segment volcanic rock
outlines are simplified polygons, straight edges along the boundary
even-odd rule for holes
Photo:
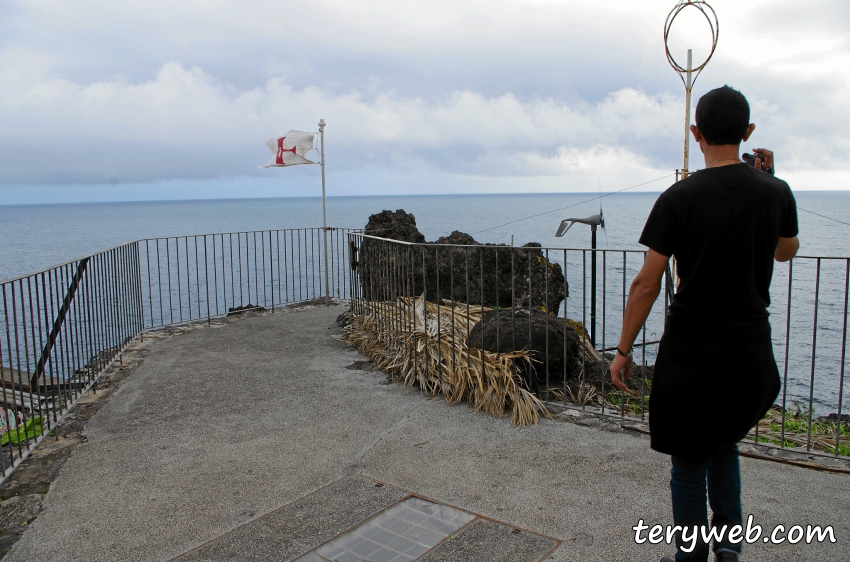
[[[416,223],[415,216],[401,209],[394,212],[385,210],[380,213],[376,214],[370,216],[365,229],[365,234],[378,237],[414,243],[426,243],[424,235],[418,229]]]
[[[542,252],[540,243],[529,243],[519,247],[489,244],[480,245],[468,234],[454,230],[448,237],[441,237],[433,244],[453,246],[444,249],[438,247],[430,248],[425,261],[426,281],[425,286],[426,298],[431,301],[444,299],[502,308],[529,307],[548,312],[556,313],[569,292],[560,265],[548,261]]]
[[[358,268],[363,298],[367,300],[392,300],[400,296],[418,296],[424,292],[431,303],[447,300],[491,307],[529,307],[555,313],[569,292],[560,265],[548,261],[539,243],[530,243],[520,247],[477,243],[471,235],[458,231],[429,244],[416,226],[415,217],[401,209],[394,212],[386,210],[369,218],[365,234],[417,244],[403,245],[365,239],[359,249]]]
[[[505,352],[527,349],[533,361],[530,370],[527,362],[523,361],[516,362],[528,386],[533,389],[544,387],[547,381],[547,371],[550,386],[554,386],[566,376],[570,379],[577,377],[581,367],[579,335],[570,327],[565,325],[565,320],[537,309],[519,308],[489,311],[471,330],[467,342],[469,348],[483,349],[492,352]],[[535,376],[531,376],[532,370]]]

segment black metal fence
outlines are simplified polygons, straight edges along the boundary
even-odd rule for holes
[[[354,312],[372,315],[387,334],[402,335],[416,329],[414,317],[389,304],[401,297],[417,298],[424,293],[429,302],[451,301],[509,316],[503,321],[494,318],[495,340],[501,343],[500,327],[514,341],[495,345],[485,341],[484,330],[469,329],[468,342],[451,341],[452,346],[480,347],[492,352],[533,347],[536,368],[534,376],[525,378],[529,387],[545,400],[557,399],[586,408],[594,401],[599,412],[646,417],[648,392],[658,343],[663,332],[667,307],[674,292],[673,274],[669,270],[663,282],[662,291],[636,342],[635,361],[638,366],[631,395],[614,390],[604,372],[617,344],[630,283],[640,269],[646,254],[643,250],[576,249],[484,245],[415,244],[350,233],[352,251],[351,296]],[[776,406],[754,432],[751,438],[766,445],[832,454],[850,455],[850,417],[843,413],[848,392],[844,377],[847,338],[848,286],[850,279],[850,258],[802,257],[785,264],[776,264],[772,289],[773,304],[771,308],[775,354],[784,385]],[[707,357],[723,368],[723,333],[706,345]],[[566,359],[568,333],[581,332],[585,343],[575,349],[576,360]],[[442,336],[438,329],[433,337],[457,338],[454,328]]]
[[[38,273],[3,282],[0,286],[4,310],[0,323],[0,384],[3,388],[0,407],[0,469],[5,477],[20,461],[55,425],[80,396],[94,384],[98,376],[142,329],[140,286],[138,275],[138,245],[132,242],[88,257],[72,261]]]
[[[83,393],[94,386],[98,378],[136,337],[151,329],[225,316],[231,312],[258,307],[274,310],[281,305],[325,297],[345,298],[349,291],[347,229],[328,228],[326,253],[324,228],[255,231],[140,240],[48,269],[0,283],[3,310],[0,323],[0,482],[45,438]]]
[[[324,232],[322,228],[309,228],[240,232],[139,240],[139,264],[143,305],[143,327],[147,329],[217,317],[241,309],[259,307],[271,309],[280,304],[305,301],[326,296],[342,298],[349,293],[346,236],[350,229],[329,228],[328,233],[328,267],[324,265]]]
[[[533,343],[531,311],[543,314],[545,326],[562,324],[561,338],[569,329],[583,334],[579,368],[557,358],[567,347],[546,334],[539,350],[537,377],[529,382],[545,399],[573,400],[577,374],[589,380],[616,345],[629,285],[644,261],[644,251],[426,244],[412,244],[371,237],[354,230],[329,228],[326,264],[324,230],[319,228],[238,232],[140,240],[26,276],[0,283],[3,311],[0,317],[0,471],[5,479],[133,340],[148,330],[223,316],[255,306],[268,309],[327,296],[351,301],[355,312],[374,314],[391,334],[411,329],[410,318],[381,314],[382,306],[402,297],[425,295],[430,302],[448,300],[509,315],[511,337],[527,332],[526,344]],[[837,421],[845,418],[847,391],[844,381],[850,258],[800,257],[776,269],[772,291],[775,352],[783,378],[783,389],[777,409],[779,445],[812,450],[828,413]],[[637,341],[640,386],[631,397],[615,394],[603,377],[596,381],[601,411],[613,408],[620,414],[646,415],[645,398],[652,368],[673,287],[671,275],[666,277],[660,301],[653,309]],[[827,452],[847,454],[847,436],[839,422]],[[775,434],[753,438],[775,444]],[[722,343],[716,345],[717,360],[722,362]],[[803,444],[788,433],[806,436]]]

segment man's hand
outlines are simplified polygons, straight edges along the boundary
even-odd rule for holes
[[[754,148],[752,152],[761,157],[755,161],[755,168],[761,170],[765,168],[775,168],[774,163],[774,155],[773,151],[763,148]]]
[[[632,357],[625,357],[618,352],[615,352],[615,357],[609,367],[611,373],[613,385],[623,391],[629,391],[628,386],[623,381],[627,380],[630,376],[630,372],[632,364]],[[620,374],[622,371],[622,381]]]

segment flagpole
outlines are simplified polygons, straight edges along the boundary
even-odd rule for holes
[[[686,93],[685,132],[684,139],[684,162],[682,172],[682,179],[686,178],[690,174],[689,169],[689,150],[690,128],[691,106],[691,99],[693,83],[692,77],[693,71],[692,64],[692,49],[688,49],[687,54],[686,82],[685,80]]]
[[[322,195],[323,211],[324,256],[325,266],[325,277],[326,297],[329,302],[331,298],[329,282],[328,232],[327,219],[326,196],[325,156],[324,135],[325,122],[324,119],[320,119],[318,126],[319,126],[321,154]]]

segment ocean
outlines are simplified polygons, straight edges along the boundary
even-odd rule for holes
[[[33,272],[136,239],[210,233],[322,226],[322,198],[274,198],[146,202],[0,206],[0,281]],[[355,228],[364,228],[370,214],[385,210],[403,209],[415,215],[418,227],[429,241],[458,230],[472,234],[478,242],[509,243],[513,234],[516,246],[535,240],[545,247],[590,247],[590,228],[575,226],[564,238],[556,238],[554,234],[561,219],[596,214],[602,205],[607,227],[598,237],[598,247],[634,249],[646,218],[659,193],[629,193],[601,197],[593,193],[571,194],[447,195],[340,197],[328,197],[328,226]],[[801,255],[850,256],[850,226],[800,211]],[[796,194],[799,207],[850,223],[850,191],[837,192],[801,192]]]
[[[322,223],[322,198],[276,198],[80,204],[0,206],[0,279],[8,279],[33,272],[136,239],[199,234],[289,228],[319,227]],[[457,230],[468,233],[480,242],[514,244],[537,242],[549,248],[590,248],[590,228],[577,224],[562,239],[553,236],[561,219],[588,216],[603,210],[607,228],[598,234],[598,248],[639,249],[637,238],[659,193],[640,192],[602,196],[596,193],[494,195],[445,195],[332,197],[328,199],[328,226],[363,228],[371,214],[385,210],[403,209],[415,215],[419,229],[429,241]],[[847,261],[821,259],[818,277],[818,260],[794,259],[790,331],[786,329],[788,266],[777,264],[772,291],[772,319],[780,373],[784,373],[786,331],[789,337],[788,380],[789,405],[792,400],[807,402],[811,379],[815,380],[813,401],[817,412],[833,412],[837,407],[843,352],[843,314]],[[800,256],[850,257],[850,219],[850,192],[797,192],[801,245]],[[618,318],[610,317],[604,332],[608,342],[615,341],[619,332]],[[715,342],[707,342],[707,351],[722,364],[722,336]],[[815,280],[820,280],[817,333],[813,333]],[[844,384],[844,405],[850,401],[850,393]],[[660,336],[658,326],[648,337]]]

